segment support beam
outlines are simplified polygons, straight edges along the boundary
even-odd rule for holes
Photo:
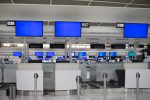
[[[3,20],[34,20],[53,21],[76,21],[95,22],[108,22],[112,23],[121,22],[129,22],[146,23],[150,23],[150,17],[149,19],[150,13],[149,14],[150,8],[141,8],[117,7],[105,7],[87,6],[74,6],[50,5],[52,6],[46,5],[41,5],[23,4],[17,4],[13,5],[7,4],[0,4],[0,19]]]

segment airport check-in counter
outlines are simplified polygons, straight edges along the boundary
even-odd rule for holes
[[[2,83],[2,76],[4,80],[3,79],[3,83],[16,83],[16,76],[17,64],[1,64],[0,67],[0,83]],[[2,66],[3,68],[3,73],[2,70]]]
[[[147,62],[143,63],[124,63],[125,75],[125,88],[129,89],[134,88],[136,88],[136,73],[139,73],[140,74],[139,83],[139,88],[143,88],[144,90],[144,88],[149,89],[150,87],[150,74],[149,63],[145,63]]]
[[[76,77],[81,75],[81,70],[80,72],[79,64],[77,63],[56,63],[55,68],[55,90],[73,90],[77,89],[76,81]]]
[[[22,64],[18,64],[17,67],[16,75],[17,79],[17,84],[16,82],[17,86],[17,90],[28,91],[33,91],[34,89],[34,74],[36,73],[38,74],[37,83],[37,89],[38,91],[42,91],[43,93],[43,74],[42,63],[20,63]]]

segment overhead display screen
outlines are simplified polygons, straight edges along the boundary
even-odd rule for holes
[[[14,52],[13,51],[13,56],[17,57],[21,57],[22,56],[22,52],[18,51]]]
[[[70,22],[56,21],[55,24],[55,37],[81,37],[81,35],[82,23],[80,22]]]
[[[148,34],[148,24],[136,23],[125,23],[124,26],[124,38],[147,38]]]
[[[105,57],[106,57],[106,52],[98,52],[98,56]]]
[[[41,21],[16,21],[16,36],[19,37],[43,37],[43,22]]]
[[[113,57],[117,56],[117,52],[109,52],[109,56],[112,57]]]
[[[81,56],[87,56],[87,53],[85,52],[78,52],[78,56],[81,57],[79,56],[83,57]]]

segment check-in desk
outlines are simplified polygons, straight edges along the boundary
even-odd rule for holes
[[[55,90],[73,90],[77,89],[76,80],[76,76],[80,76],[81,74],[81,72],[79,68],[79,64],[75,63],[56,63],[55,68]]]
[[[17,86],[17,90],[28,91],[33,91],[34,89],[34,73],[37,73],[38,74],[37,83],[37,89],[38,91],[42,91],[43,93],[43,75],[42,64],[38,63],[20,63],[22,64],[18,64],[16,74],[17,80],[17,84],[16,82]]]
[[[124,63],[125,75],[125,88],[129,89],[132,88],[136,88],[136,73],[139,73],[140,74],[139,83],[139,88],[148,89],[150,88],[150,74],[149,63]]]

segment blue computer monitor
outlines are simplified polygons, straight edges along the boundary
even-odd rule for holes
[[[43,56],[43,52],[35,52],[35,56],[42,57]]]
[[[55,56],[55,52],[46,52],[46,56],[50,56],[51,57]]]
[[[13,56],[17,57],[21,57],[22,56],[22,52],[18,51],[14,51],[16,52],[13,52]]]
[[[98,56],[102,57],[106,57],[106,52],[98,52]]]
[[[117,52],[109,52],[109,56],[112,57],[113,57],[117,56]]]
[[[43,57],[38,57],[38,60],[44,60]]]
[[[136,23],[124,23],[124,38],[147,38],[148,34],[148,24]]]
[[[41,21],[16,21],[16,36],[19,37],[43,37],[43,22]]]
[[[45,60],[50,60],[50,57],[46,57]]]
[[[96,56],[95,55],[94,60],[98,60],[98,57]]]
[[[87,56],[87,53],[85,52],[78,52],[78,56],[80,57]]]
[[[63,57],[57,57],[57,60],[62,61]]]
[[[70,22],[60,21],[56,21],[55,24],[55,37],[81,37],[81,26],[82,28],[81,22]]]

